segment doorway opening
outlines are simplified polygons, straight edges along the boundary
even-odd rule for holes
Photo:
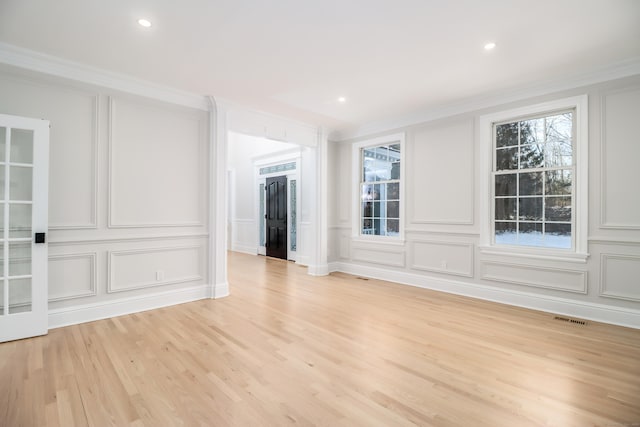
[[[302,148],[297,145],[233,132],[229,132],[228,159],[228,234],[230,250],[255,255],[261,255],[293,261],[299,261],[300,243],[299,229],[300,223],[300,194],[302,186],[301,162]]]

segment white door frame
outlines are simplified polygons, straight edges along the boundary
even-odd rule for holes
[[[227,276],[227,207],[228,201],[226,197],[228,131],[232,130],[241,133],[250,134],[254,132],[246,132],[242,125],[229,126],[228,113],[233,109],[230,104],[209,96],[209,127],[210,143],[209,158],[210,182],[209,201],[209,261],[210,298],[219,298],[229,295],[229,286]],[[315,141],[305,146],[313,165],[315,179],[308,215],[311,219],[309,236],[311,240],[307,243],[300,239],[300,243],[309,249],[308,274],[313,275],[328,275],[327,252],[327,184],[328,137],[325,129],[316,129]],[[285,130],[283,141],[300,144],[296,136],[289,137]],[[256,122],[252,119],[248,119],[249,124],[255,128]],[[300,223],[305,212],[300,211]],[[295,130],[288,135],[296,135]],[[282,119],[280,123],[289,121]]]
[[[290,239],[292,226],[291,217],[291,207],[290,184],[291,180],[296,180],[296,230],[299,230],[300,195],[301,183],[300,160],[301,154],[300,147],[282,152],[256,157],[253,162],[254,166],[254,188],[255,192],[254,199],[256,202],[254,216],[257,218],[256,225],[258,240],[257,245],[259,255],[266,255],[266,248],[260,245],[260,224],[265,224],[265,218],[260,216],[260,207],[259,202],[260,198],[259,189],[260,184],[266,184],[266,178],[280,176],[287,176],[287,260],[297,261],[297,250],[292,252]],[[260,168],[295,162],[296,167],[292,170],[260,174]]]

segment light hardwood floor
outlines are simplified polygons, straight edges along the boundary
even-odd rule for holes
[[[304,268],[282,261],[233,253],[229,254],[231,297],[219,300],[207,300],[53,330],[48,336],[0,344],[0,426],[171,426],[176,425],[239,426],[321,425],[328,426],[577,426],[624,426],[640,424],[640,331],[590,322],[585,326],[555,320],[553,315],[373,280],[364,280],[344,274],[310,278]]]

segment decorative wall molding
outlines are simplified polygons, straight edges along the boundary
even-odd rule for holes
[[[92,94],[93,102],[93,112],[92,135],[91,142],[92,148],[92,180],[91,209],[92,210],[90,222],[83,224],[60,224],[50,223],[48,228],[51,230],[65,230],[88,229],[97,229],[98,197],[98,173],[99,151],[100,106],[100,94]]]
[[[127,250],[107,251],[108,263],[107,293],[125,292],[135,290],[196,281],[204,279],[200,273],[178,277],[167,280],[159,280],[140,283],[128,286],[118,287],[114,287],[114,260],[119,257],[134,256],[144,254],[160,253],[197,250],[198,260],[202,259],[202,253],[203,247],[198,245],[193,245],[189,246],[183,246],[154,248]]]
[[[232,220],[233,223],[246,224],[253,224],[257,221],[252,218],[236,218]]]
[[[106,236],[99,239],[86,239],[82,238],[78,239],[53,239],[48,242],[49,246],[87,245],[122,243],[130,243],[152,241],[180,240],[187,239],[209,239],[209,233],[188,233],[186,234],[158,235],[146,236],[118,236],[114,237],[110,236]]]
[[[116,100],[112,95],[108,99],[109,106],[108,125],[108,197],[107,220],[107,227],[111,229],[122,228],[147,228],[203,227],[204,223],[202,217],[197,221],[190,221],[170,223],[142,223],[136,224],[118,223],[114,220],[113,203],[113,188],[114,166],[113,152],[114,142],[114,128],[116,121]],[[199,141],[199,146],[201,151],[204,140]],[[147,105],[141,104],[142,109]]]
[[[258,233],[254,233],[257,228],[256,220],[252,218],[236,218],[232,220],[232,231],[230,236],[231,240],[231,250],[237,252],[246,253],[252,255],[258,254],[258,245],[256,241],[258,238]],[[251,236],[256,238],[247,239],[245,234],[248,229]],[[245,237],[243,240],[239,239],[239,235]]]
[[[482,255],[524,259],[556,262],[573,263],[578,263],[585,264],[590,256],[590,253],[579,253],[571,252],[549,248],[519,247],[481,246],[478,248]]]
[[[57,328],[87,322],[98,320],[175,305],[211,297],[211,285],[202,284],[196,286],[144,295],[127,297],[114,300],[107,300],[95,303],[49,310],[48,315],[49,329]]]
[[[558,268],[527,265],[503,262],[498,262],[482,261],[481,278],[487,280],[533,287],[557,290],[567,292],[587,294],[587,271],[582,271]],[[542,272],[557,275],[557,284],[550,282],[545,282],[539,279]],[[577,285],[573,287],[560,285],[560,283],[567,283],[569,277],[573,277]],[[493,267],[493,271],[489,270]]]
[[[384,265],[394,267],[405,267],[405,254],[404,249],[400,250],[392,250],[389,248],[377,248],[371,244],[364,246],[358,244],[354,241],[351,246],[351,256],[352,260],[361,262],[372,263],[378,265]]]
[[[177,90],[169,87],[163,86],[122,74],[110,72],[97,68],[19,47],[6,43],[0,42],[0,62],[10,65],[67,79],[71,79],[88,84],[96,85],[149,98],[206,111],[208,107],[206,97]]]
[[[48,258],[49,263],[56,262],[60,262],[77,259],[87,259],[89,263],[89,277],[86,278],[89,285],[85,291],[60,295],[49,295],[48,301],[53,302],[78,298],[90,297],[97,295],[97,270],[96,266],[97,254],[96,252],[90,252],[88,253],[67,254],[51,255]]]
[[[602,252],[600,260],[600,296],[604,297],[636,302],[640,302],[640,288],[636,286],[637,292],[634,294],[617,291],[610,289],[608,276],[607,275],[609,271],[609,262],[613,260],[633,262],[638,264],[637,270],[640,271],[640,256],[603,253]],[[631,275],[627,280],[634,280],[636,285],[638,283],[638,275]]]
[[[351,230],[351,226],[348,224],[344,225],[344,224],[342,225],[332,225],[328,226],[328,229],[331,230]]]
[[[640,247],[640,241],[636,240],[626,239],[625,240],[617,238],[595,237],[589,239],[589,244],[606,245],[620,245],[625,246]]]
[[[413,240],[409,242],[410,252],[409,250],[410,256],[409,268],[416,270],[429,271],[438,273],[468,277],[473,277],[474,273],[474,258],[475,246],[471,243],[454,242],[431,240]],[[419,244],[437,246],[442,248],[443,247],[466,248],[467,264],[467,268],[464,270],[456,270],[446,267],[437,267],[418,263],[416,259],[416,245],[421,245]],[[447,267],[452,260],[445,260]]]
[[[452,231],[426,230],[422,229],[412,228],[406,228],[405,231],[406,234],[426,234],[448,236],[452,236],[470,238],[478,238],[480,235],[480,233],[475,233]]]
[[[8,71],[2,70],[1,75],[2,80],[31,88],[41,93],[48,91],[49,98],[56,98],[56,108],[60,108],[61,101],[58,95],[70,95],[75,97],[89,100],[91,104],[91,130],[87,140],[91,145],[91,157],[89,161],[92,167],[91,176],[85,178],[91,181],[90,209],[91,210],[89,222],[73,223],[60,223],[56,224],[50,216],[49,230],[68,230],[97,229],[98,196],[98,158],[100,118],[100,95],[92,88],[88,89],[69,82],[62,84],[55,84],[49,79],[44,78],[40,79],[31,78]],[[0,64],[2,61],[2,45],[0,41]],[[51,123],[55,132],[56,123]],[[25,115],[24,112],[18,115]]]
[[[331,272],[342,272],[354,275],[373,278],[413,286],[505,304],[557,314],[640,329],[640,310],[557,297],[546,295],[501,288],[472,281],[458,281],[405,272],[341,262],[330,263],[329,268]]]
[[[345,233],[341,235],[340,234],[339,238],[338,257],[344,259],[349,259],[351,252],[351,239],[349,234]],[[347,228],[350,230],[352,227]]]
[[[462,134],[466,134],[466,138],[462,138],[461,135],[449,136],[452,141],[463,141],[469,151],[469,156],[466,160],[470,161],[470,165],[463,169],[468,173],[466,186],[470,194],[464,194],[463,198],[470,198],[470,205],[464,218],[458,219],[450,219],[451,213],[435,218],[418,218],[416,214],[416,203],[420,200],[415,198],[411,203],[407,203],[407,211],[410,217],[406,223],[414,224],[454,225],[452,226],[464,225],[473,226],[475,214],[475,199],[476,195],[475,186],[476,181],[475,143],[476,125],[473,119],[468,118],[463,121],[450,122],[438,126],[414,128],[409,133],[406,146],[408,154],[407,159],[415,161],[406,165],[408,171],[407,175],[411,174],[411,179],[407,179],[407,194],[419,194],[415,187],[420,179],[416,178],[413,168],[427,168],[424,170],[434,169],[427,165],[414,163],[424,157],[416,153],[418,143],[417,138],[418,132],[428,132],[449,131],[449,133],[458,131]],[[455,167],[461,163],[460,153],[466,150],[454,150],[458,153]],[[438,166],[447,161],[445,156]],[[459,192],[464,192],[464,188],[457,187]],[[423,194],[427,199],[431,199],[428,194]],[[431,157],[441,157],[434,153]],[[461,129],[454,129],[455,124]],[[426,138],[427,142],[432,138]],[[455,212],[462,210],[458,208]]]
[[[607,98],[612,95],[623,94],[627,94],[634,89],[626,88],[607,92],[600,97],[600,114],[601,134],[600,157],[600,195],[600,221],[599,228],[604,229],[633,230],[640,230],[640,222],[633,224],[620,224],[609,222],[607,218],[607,167],[607,122],[606,118],[607,114]],[[640,92],[640,87],[636,87],[635,91]]]

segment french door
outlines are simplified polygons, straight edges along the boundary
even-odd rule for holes
[[[49,150],[49,121],[0,114],[0,342],[46,334],[48,329],[47,313],[48,309],[47,266],[48,260],[46,238],[48,223],[48,172]]]

